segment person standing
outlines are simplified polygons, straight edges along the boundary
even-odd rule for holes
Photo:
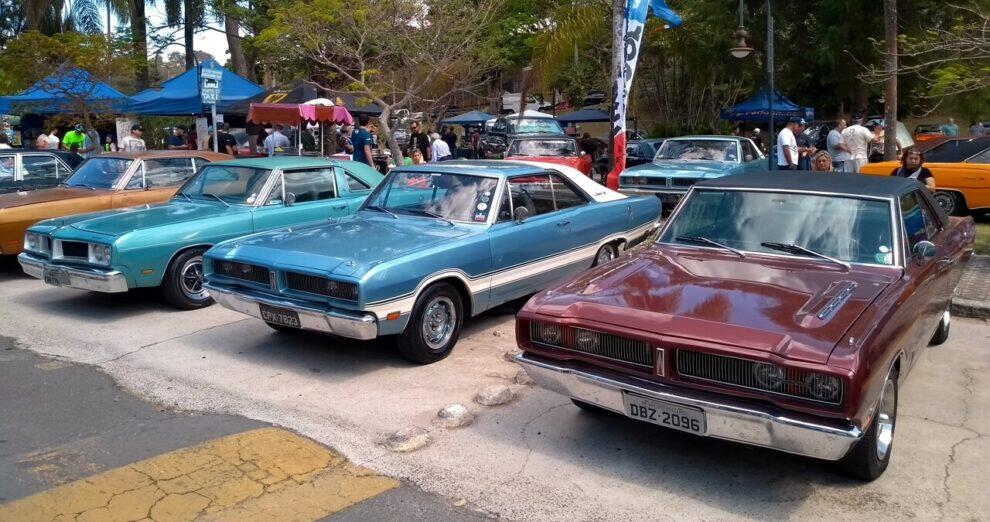
[[[123,152],[139,152],[147,150],[145,142],[142,137],[143,133],[143,127],[139,124],[132,124],[130,134],[122,139],[119,149]]]
[[[264,143],[265,151],[269,156],[273,156],[277,150],[280,152],[291,146],[291,143],[287,137],[283,134],[284,127],[281,123],[274,126],[274,131],[265,139]]]
[[[83,149],[85,145],[85,139],[84,126],[81,124],[76,124],[73,130],[68,131],[63,137],[62,146],[65,150],[71,150],[72,146],[76,145],[79,150]]]
[[[353,129],[351,125],[344,125],[341,130],[338,137],[337,147],[340,153],[351,155],[354,153],[354,147],[352,137]]]
[[[910,147],[903,151],[901,158],[901,166],[892,171],[891,176],[897,176],[906,178],[915,179],[925,185],[928,190],[934,192],[936,188],[935,180],[933,175],[929,169],[923,166],[924,162],[924,155],[918,148]]]
[[[236,140],[229,132],[229,124],[225,122],[219,122],[217,125],[218,152],[231,155],[236,156],[238,152],[238,145]],[[212,132],[210,132],[210,136],[207,141],[207,150],[213,150],[213,139]]]
[[[5,133],[0,132],[0,149],[10,149],[12,148],[9,143],[9,139]]]
[[[976,121],[972,121],[970,129],[970,136],[976,137],[985,136],[985,130],[981,122]]]
[[[108,133],[105,137],[102,147],[103,153],[117,152],[117,147],[113,140],[112,134]]]
[[[811,155],[817,150],[812,145],[809,137],[805,132],[807,125],[804,119],[800,119],[795,134],[795,138],[798,148],[798,170],[811,170]]]
[[[48,137],[48,143],[47,148],[52,150],[56,150],[60,148],[60,140],[58,136],[56,127],[52,127],[49,132]]]
[[[173,129],[172,134],[167,139],[166,145],[168,150],[187,150],[190,148],[185,137],[185,128],[178,126]]]
[[[473,127],[470,136],[470,142],[472,157],[472,159],[479,159],[479,144],[481,135],[479,127]]]
[[[798,128],[799,119],[792,119],[782,128],[777,137],[776,153],[777,157],[777,166],[779,170],[794,170],[797,168],[798,156],[798,148],[795,135],[795,132]]]
[[[49,148],[49,136],[43,132],[41,132],[35,141],[35,148],[40,150]]]
[[[374,169],[375,167],[372,150],[372,136],[370,132],[367,128],[370,119],[368,115],[363,113],[358,115],[358,126],[353,132],[351,138],[351,142],[353,146],[353,154],[352,159],[357,162],[367,164]]]
[[[452,126],[448,127],[444,127],[441,137],[448,146],[451,151],[452,159],[456,158],[456,151],[457,137],[454,131]]]
[[[826,141],[828,154],[831,156],[834,170],[842,173],[844,164],[849,156],[849,150],[846,146],[842,134],[847,127],[846,120],[840,119],[835,127],[828,133]]]
[[[862,125],[863,121],[862,117],[857,116],[852,119],[853,124],[844,130],[842,134],[843,141],[848,150],[848,158],[844,163],[844,172],[853,173],[858,173],[860,168],[868,162],[870,145],[876,138],[873,132]]]
[[[426,161],[431,161],[430,150],[430,144],[429,137],[424,133],[420,131],[420,127],[418,122],[412,122],[410,125],[410,139],[407,148],[407,153],[411,154],[412,150],[417,149],[420,151]]]
[[[941,126],[940,129],[945,136],[950,137],[954,137],[958,136],[958,125],[955,123],[954,118],[949,117],[946,123]]]
[[[761,133],[761,129],[757,127],[753,131],[751,138],[750,138],[762,153],[766,154],[767,152],[766,147],[763,141]]]
[[[430,146],[430,159],[429,161],[433,163],[453,159],[449,148],[446,142],[442,140],[438,133],[434,132],[430,136],[432,142]]]
[[[98,156],[101,152],[101,142],[99,134],[94,128],[90,127],[85,132],[84,145],[80,152],[87,158]]]

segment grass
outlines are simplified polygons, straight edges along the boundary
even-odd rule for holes
[[[975,253],[977,254],[990,255],[990,216],[986,215],[976,218],[975,248]]]

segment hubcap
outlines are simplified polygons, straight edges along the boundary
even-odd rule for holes
[[[950,310],[946,309],[943,314],[942,321],[942,323],[945,328],[948,328],[950,324],[951,318]]]
[[[448,343],[453,334],[457,319],[454,304],[447,296],[437,296],[425,308],[423,319],[422,334],[425,342],[432,350],[440,350]]]
[[[180,281],[183,293],[191,299],[199,301],[204,300],[209,297],[207,292],[203,286],[203,277],[202,258],[198,256],[186,261],[180,273]]]
[[[596,265],[600,265],[608,262],[615,259],[616,255],[612,247],[608,246],[605,246],[600,249],[596,258]]]
[[[878,426],[877,427],[876,452],[879,460],[884,460],[889,452],[892,442],[894,430],[896,407],[896,396],[894,390],[895,385],[892,377],[889,377],[885,383],[880,402],[880,407],[877,419]]]
[[[937,203],[946,213],[950,214],[954,211],[955,203],[955,198],[952,194],[944,192],[935,192],[934,198]]]

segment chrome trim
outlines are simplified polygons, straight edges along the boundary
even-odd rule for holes
[[[854,282],[849,284],[838,294],[827,303],[817,315],[820,320],[824,320],[834,314],[851,296],[858,285]]]
[[[121,293],[129,290],[126,278],[122,272],[104,268],[85,268],[68,266],[51,263],[43,259],[37,258],[25,252],[18,255],[18,260],[25,274],[44,280],[44,269],[49,268],[55,268],[66,271],[69,276],[69,283],[66,287],[106,293]]]
[[[538,385],[556,393],[625,414],[623,393],[632,393],[689,407],[700,408],[705,412],[707,431],[703,436],[733,441],[826,460],[840,460],[863,437],[863,431],[848,422],[783,411],[771,406],[763,406],[725,396],[673,387],[603,370],[554,362],[524,353],[514,358]]]
[[[260,294],[247,289],[234,290],[220,286],[214,283],[206,282],[204,286],[217,303],[232,310],[261,319],[260,304],[287,309],[296,312],[299,317],[301,329],[319,331],[345,337],[362,340],[375,339],[378,335],[378,323],[374,314],[349,311],[330,307],[322,308],[294,301]]]

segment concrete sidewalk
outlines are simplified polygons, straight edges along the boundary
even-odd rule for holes
[[[952,314],[958,317],[966,317],[984,319],[990,319],[990,256],[984,255],[974,255],[967,265],[964,273],[955,290],[951,310]]]

